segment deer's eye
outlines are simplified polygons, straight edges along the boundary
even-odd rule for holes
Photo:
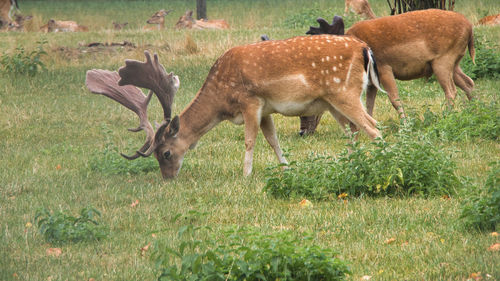
[[[163,155],[164,159],[168,159],[171,155],[170,151],[167,151],[163,153]]]

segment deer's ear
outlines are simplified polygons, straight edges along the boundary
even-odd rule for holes
[[[171,121],[168,126],[168,129],[167,134],[170,136],[174,136],[178,133],[180,124],[179,119],[180,118],[176,115]]]

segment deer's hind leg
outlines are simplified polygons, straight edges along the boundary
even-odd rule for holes
[[[435,60],[431,63],[433,71],[436,76],[436,78],[444,91],[447,100],[449,105],[453,105],[453,102],[456,96],[457,91],[455,86],[455,82],[453,78],[454,74],[454,66],[455,60],[451,58],[447,57],[443,57]]]
[[[332,95],[324,99],[335,109],[330,111],[333,115],[335,111],[344,116],[342,117],[338,117],[334,116],[344,127],[347,122],[345,120],[349,121],[351,124],[351,128],[353,127],[353,123],[357,127],[362,129],[373,139],[382,136],[376,126],[376,121],[368,114],[364,108],[358,95],[352,95],[348,93],[359,92],[361,90],[351,90],[340,96]],[[349,98],[349,97],[357,96],[357,98]]]
[[[288,164],[287,160],[284,158],[283,153],[280,147],[277,136],[273,120],[271,115],[268,115],[263,117],[262,116],[260,126],[263,133],[267,141],[273,149],[277,157],[279,162],[282,164]]]
[[[465,93],[468,99],[468,100],[472,100],[473,96],[471,95],[471,91],[472,93],[474,87],[474,83],[472,79],[465,74],[460,67],[459,62],[455,65],[455,68],[453,74],[453,78],[455,85],[462,89]]]

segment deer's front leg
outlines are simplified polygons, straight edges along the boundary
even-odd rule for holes
[[[271,115],[267,115],[269,116],[262,117],[260,126],[263,133],[267,141],[273,149],[277,157],[279,162],[282,164],[288,164],[279,145],[276,132],[273,121]]]
[[[245,147],[246,151],[245,152],[244,167],[243,172],[244,176],[248,176],[251,174],[252,170],[253,156],[254,148],[259,127],[260,121],[260,108],[253,108],[249,110],[247,109],[243,114],[244,121],[245,127]]]

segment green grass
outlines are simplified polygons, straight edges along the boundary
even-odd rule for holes
[[[304,34],[307,29],[286,27],[283,22],[311,5],[306,1],[208,1],[208,17],[226,19],[232,27],[229,31],[176,31],[171,28],[185,9],[195,9],[194,1],[61,1],[26,1],[19,2],[22,12],[34,15],[39,24],[51,19],[72,19],[90,27],[91,32],[70,34],[14,33],[0,32],[0,53],[13,54],[20,45],[28,52],[37,49],[37,41],[48,40],[44,47],[48,55],[41,58],[47,69],[31,77],[0,74],[0,257],[0,280],[110,280],[154,280],[161,274],[147,252],[141,254],[142,247],[156,240],[165,240],[172,248],[180,241],[176,234],[179,226],[170,222],[174,215],[192,210],[208,213],[203,222],[211,226],[214,232],[233,226],[251,226],[268,235],[287,229],[298,235],[312,233],[315,244],[339,253],[339,258],[348,262],[352,273],[349,280],[358,280],[365,275],[373,276],[372,280],[464,280],[477,271],[500,279],[500,253],[487,251],[488,246],[499,242],[499,238],[467,227],[460,218],[460,209],[470,194],[480,194],[476,189],[483,187],[490,170],[489,163],[498,160],[500,153],[498,138],[469,138],[457,140],[433,139],[436,145],[444,146],[456,164],[456,174],[467,179],[467,187],[451,198],[431,197],[374,198],[366,197],[313,202],[313,208],[301,208],[296,200],[274,199],[263,192],[267,168],[276,164],[276,157],[260,133],[256,144],[253,175],[247,179],[242,176],[244,150],[243,127],[224,122],[203,137],[195,150],[187,153],[179,176],[170,182],[162,180],[158,169],[135,170],[122,172],[108,171],[113,162],[106,162],[107,144],[112,143],[118,151],[129,153],[143,144],[144,133],[132,134],[125,129],[137,126],[138,121],[134,114],[109,99],[89,93],[84,86],[85,71],[92,68],[117,69],[128,58],[143,60],[143,50],[157,51],[166,69],[180,75],[181,85],[172,111],[179,113],[195,95],[216,58],[232,46],[258,41],[261,33],[276,39]],[[85,206],[93,206],[101,212],[100,223],[110,228],[108,238],[92,243],[63,245],[60,257],[47,256],[45,250],[55,245],[47,244],[33,221],[39,208],[76,214]],[[313,154],[337,155],[345,148],[342,130],[331,116],[324,116],[315,136],[298,137],[299,118],[274,117],[282,148],[291,152],[289,160],[301,161]],[[436,82],[415,81],[398,82],[401,98],[407,108],[421,118],[428,107],[440,117],[445,105],[444,93]],[[386,126],[387,139],[391,141],[400,122],[386,95],[378,94],[374,117]],[[457,1],[456,9],[475,23],[487,11],[498,14],[500,6],[495,0]],[[476,79],[475,96],[488,104],[498,100],[499,78]],[[140,30],[149,16],[161,8],[175,10],[167,18],[167,30],[160,32],[144,32]],[[138,48],[84,52],[79,43],[122,41],[134,42]],[[314,4],[318,9],[342,15],[344,7],[342,0],[325,1]],[[493,43],[500,34],[500,27],[475,27],[485,39]],[[389,14],[386,1],[371,0],[376,15]],[[161,106],[153,99],[149,112],[151,120],[161,120]],[[186,33],[198,44],[198,52],[190,55],[185,49]],[[125,30],[117,32],[111,30],[111,21],[130,22]],[[465,95],[459,89],[458,102],[466,101]],[[360,134],[360,142],[369,143],[366,134]],[[92,168],[93,163],[100,163],[104,169]],[[393,244],[384,242],[395,237]],[[140,204],[131,208],[136,199]]]

